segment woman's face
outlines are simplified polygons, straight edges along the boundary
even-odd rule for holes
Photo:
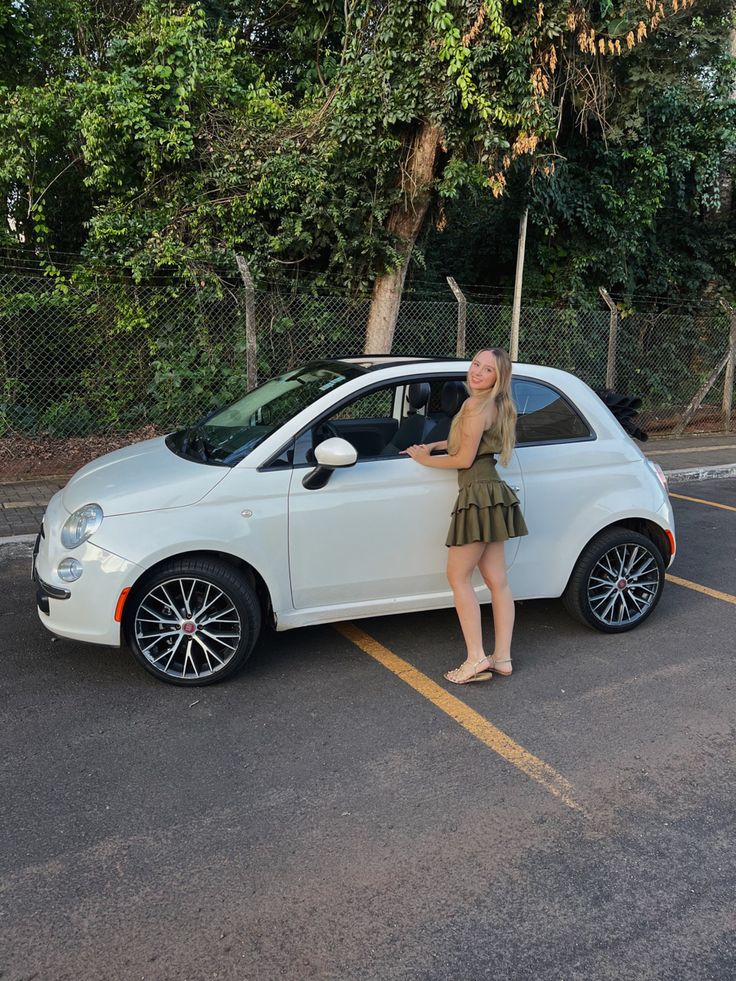
[[[477,354],[473,360],[468,373],[468,385],[472,392],[487,392],[491,390],[495,384],[497,379],[497,369],[495,356],[489,351],[482,351]]]

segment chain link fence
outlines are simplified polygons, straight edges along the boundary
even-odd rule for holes
[[[90,287],[56,286],[47,279],[0,273],[0,436],[61,437],[131,433],[150,425],[162,432],[187,424],[212,407],[239,398],[247,389],[248,370],[245,289],[232,287],[135,286],[109,281]],[[642,397],[641,427],[653,434],[669,434],[686,420],[689,429],[716,432],[731,426],[723,377],[729,378],[726,359],[732,332],[726,312],[683,316],[652,313],[623,317],[618,325],[615,370],[615,390]],[[255,292],[253,310],[256,370],[259,380],[317,358],[356,355],[362,353],[370,298]],[[556,366],[575,373],[597,390],[606,387],[610,326],[609,312],[526,306],[522,311],[519,335],[519,361]],[[449,292],[447,301],[405,299],[401,306],[392,349],[397,354],[455,356],[459,305]],[[465,313],[465,349],[468,356],[481,347],[510,345],[511,307],[468,301]],[[724,365],[696,408],[695,402],[722,361]]]

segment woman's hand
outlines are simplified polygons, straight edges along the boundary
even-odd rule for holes
[[[404,451],[401,452],[408,455],[417,462],[426,466],[426,461],[430,459],[432,448],[432,444],[416,444],[409,447]]]

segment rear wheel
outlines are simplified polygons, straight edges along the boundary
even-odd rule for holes
[[[657,546],[645,536],[622,527],[615,527],[604,532],[588,544],[579,558],[563,596],[563,601],[569,613],[577,619],[599,631],[612,633],[627,631],[637,626],[651,614],[659,601],[664,583],[664,560]]]
[[[248,659],[260,631],[261,611],[255,591],[237,570],[217,559],[179,559],[167,564],[137,586],[126,604],[125,629],[126,641],[136,659],[151,673],[161,680],[178,685],[205,685],[226,679],[235,673]]]

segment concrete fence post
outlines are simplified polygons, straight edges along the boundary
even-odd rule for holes
[[[512,362],[518,361],[519,349],[521,302],[525,256],[526,240],[528,217],[528,206],[522,214],[520,221],[517,248],[517,254],[512,311],[511,330],[509,344],[509,355]]]
[[[617,348],[619,324],[619,312],[614,302],[604,287],[599,287],[599,293],[608,307],[610,312],[609,330],[606,373],[605,387],[609,390],[614,390],[616,383],[617,357]]]
[[[457,323],[456,350],[456,357],[461,358],[466,358],[466,328],[467,302],[465,297],[453,277],[447,276],[447,282],[456,298],[458,304]]]

